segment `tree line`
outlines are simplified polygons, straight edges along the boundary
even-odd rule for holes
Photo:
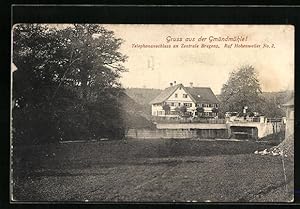
[[[269,97],[264,96],[261,87],[258,77],[258,74],[254,67],[250,65],[245,65],[231,72],[229,78],[222,88],[219,100],[221,104],[220,107],[220,116],[224,117],[225,112],[237,112],[242,116],[244,107],[248,107],[247,108],[248,115],[253,115],[253,112],[258,112],[258,113],[270,118],[279,118],[285,116],[285,110],[281,107],[282,103],[286,102],[287,98],[292,97],[287,90],[284,95],[278,95],[274,94],[273,96]]]
[[[13,86],[12,90],[13,98],[13,135],[15,143],[39,143],[65,139],[84,139],[99,137],[123,138],[124,121],[122,119],[122,109],[118,98],[124,91],[119,82],[120,74],[127,70],[123,64],[128,57],[118,51],[124,40],[116,37],[113,31],[108,30],[101,25],[85,24],[74,24],[59,28],[48,25],[38,24],[18,24],[13,27],[13,62],[17,68],[13,75]]]

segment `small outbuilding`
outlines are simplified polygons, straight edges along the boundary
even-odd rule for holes
[[[290,137],[288,136],[293,136],[294,134],[294,100],[293,98],[291,99],[286,103],[282,105],[282,106],[286,108],[286,123],[285,134],[285,138]]]

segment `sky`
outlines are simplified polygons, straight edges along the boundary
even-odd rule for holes
[[[115,32],[115,36],[124,40],[124,42],[119,51],[128,56],[128,60],[124,64],[128,71],[122,74],[121,82],[124,87],[137,87],[156,88],[163,89],[169,86],[171,82],[181,83],[187,87],[192,82],[193,86],[206,87],[211,87],[215,94],[219,94],[223,85],[229,77],[229,73],[245,65],[252,65],[258,73],[261,86],[263,91],[267,92],[294,89],[294,27],[289,25],[158,25],[150,24],[146,25],[122,24],[104,25],[104,27]],[[172,48],[139,48],[133,47],[133,44],[159,45],[160,44],[170,45]],[[210,43],[210,37],[218,38],[237,37],[244,40],[239,42],[229,41],[214,41]],[[260,45],[260,48],[233,48],[235,44],[255,45]],[[181,48],[181,44],[198,44],[199,48]],[[201,48],[201,44],[212,45],[218,44],[219,48]],[[233,43],[231,49],[224,46]],[[267,44],[270,48],[262,48],[263,44]],[[179,45],[179,48],[173,48],[173,44]],[[173,41],[167,42],[170,38]],[[202,37],[207,39],[198,39]],[[191,38],[195,38],[194,42]]]

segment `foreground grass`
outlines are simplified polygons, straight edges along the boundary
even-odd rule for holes
[[[14,183],[14,199],[32,201],[70,201],[74,200],[81,201],[165,201],[169,202],[176,201],[180,202],[193,201],[203,202],[208,200],[214,202],[240,201],[244,202],[255,201],[275,201],[284,202],[290,200],[293,187],[293,161],[285,161],[288,184],[288,192],[281,188],[285,185],[281,157],[253,155],[254,150],[267,148],[271,146],[264,143],[248,142],[208,141],[176,140],[132,140],[130,141],[108,141],[89,143],[55,144],[47,146],[23,147],[15,150]]]

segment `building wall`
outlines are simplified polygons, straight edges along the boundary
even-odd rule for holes
[[[171,112],[173,111],[174,112],[176,107],[180,107],[186,104],[188,104],[187,107],[187,111],[190,112],[194,117],[196,111],[197,105],[188,94],[182,87],[180,87],[164,102],[166,103],[170,106],[170,110]],[[152,104],[152,115],[155,116],[164,116],[165,114],[165,112],[162,107],[163,105],[163,103],[159,104]],[[209,116],[207,114],[212,112],[213,107],[203,107],[204,111],[203,115],[205,116]]]
[[[179,87],[167,100],[166,102],[170,103],[173,102],[178,102],[176,103],[180,102],[182,107],[183,104],[181,104],[185,102],[188,103],[192,103],[193,107],[195,107],[195,103],[193,101],[187,93],[183,88]],[[184,98],[183,94],[187,95],[187,98]],[[177,93],[177,97],[175,96]]]
[[[152,109],[152,115],[155,116],[163,116],[165,115],[165,111],[163,109],[161,104],[157,105],[159,104],[152,104],[151,111]]]
[[[196,105],[193,101],[192,99],[183,88],[179,87],[166,101],[166,102],[170,107],[170,111],[175,111],[175,108],[178,107],[184,106],[184,104],[188,104],[187,107],[187,111],[193,113],[194,113],[196,109]],[[176,94],[177,96],[177,97],[175,96]],[[185,94],[185,98],[184,96]]]
[[[160,123],[156,124],[157,129],[171,129],[169,130],[176,129],[184,129],[191,130],[196,129],[209,130],[227,130],[230,137],[231,133],[231,126],[240,127],[244,127],[244,128],[248,127],[253,128],[257,128],[257,132],[254,134],[257,134],[257,138],[259,139],[268,135],[273,134],[273,127],[272,123],[262,123],[254,122],[242,123],[236,122],[232,122],[230,123],[222,124],[218,124],[198,123]],[[282,130],[282,125],[284,125],[280,123],[276,123],[277,128],[275,130],[279,131]]]
[[[289,138],[287,137],[292,136],[294,135],[294,108],[292,107],[287,107],[286,114],[286,123],[285,138]]]
[[[179,87],[165,102],[170,106],[170,111],[174,111],[176,107],[180,107],[184,105],[184,103],[187,103],[191,105],[191,107],[187,107],[187,111],[190,112],[194,113],[196,109],[196,105],[187,93],[183,88]],[[165,114],[165,112],[162,107],[163,105],[163,103],[162,103],[158,105],[156,104],[152,104],[152,115],[155,116],[164,116]],[[186,94],[186,98],[182,95]],[[177,97],[175,96],[176,94],[177,96]]]
[[[125,136],[130,139],[130,138],[137,139],[161,139],[159,138],[168,139],[172,138],[177,139],[184,139],[197,137],[197,131],[183,130],[161,130],[157,129],[153,130],[147,129],[129,129],[129,130]]]

